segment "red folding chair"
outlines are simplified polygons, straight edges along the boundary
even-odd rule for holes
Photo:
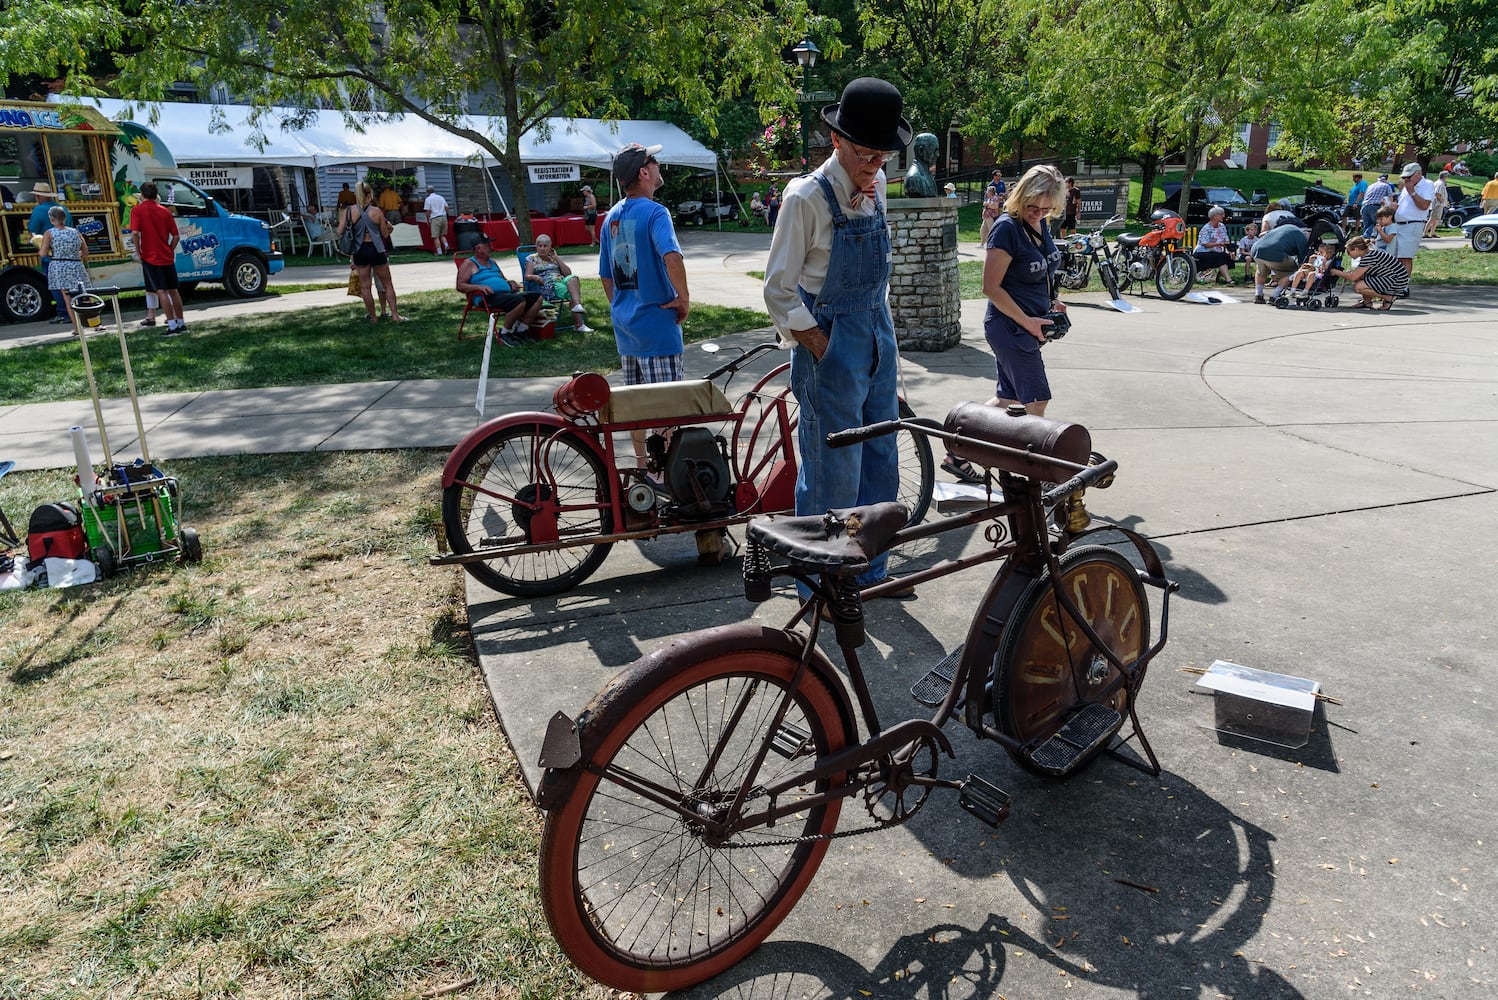
[[[497,317],[502,324],[504,314],[502,310],[491,308],[483,298],[464,293],[464,309],[456,339],[464,339],[463,332],[467,315],[472,312],[481,312],[489,316]],[[463,263],[470,257],[471,253],[455,253],[452,258],[456,268],[461,268]],[[486,322],[486,332],[490,326]]]

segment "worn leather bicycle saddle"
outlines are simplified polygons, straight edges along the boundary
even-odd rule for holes
[[[808,572],[844,576],[856,575],[867,570],[871,559],[886,551],[892,538],[908,521],[908,509],[896,502],[886,502],[850,508],[830,510],[822,516],[777,517],[769,516],[757,518],[748,525],[747,536],[750,541],[792,561]]]

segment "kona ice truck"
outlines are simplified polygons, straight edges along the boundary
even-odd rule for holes
[[[265,292],[269,275],[283,270],[284,257],[273,248],[267,222],[226,212],[209,195],[177,176],[174,156],[151,130],[132,122],[112,122],[92,108],[40,103],[0,101],[0,310],[0,320],[35,321],[50,311],[51,296],[27,222],[36,203],[32,193],[37,183],[49,184],[89,246],[88,270],[92,283],[133,289],[144,286],[140,264],[131,257],[130,212],[139,199],[139,186],[147,180],[157,183],[160,203],[175,214],[180,236],[175,264],[183,288],[202,282],[219,282],[235,297],[255,297]]]

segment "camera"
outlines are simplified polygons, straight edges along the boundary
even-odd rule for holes
[[[1059,311],[1050,311],[1043,317],[1052,324],[1046,329],[1046,336],[1048,340],[1058,340],[1065,336],[1071,329],[1071,322],[1067,313]]]

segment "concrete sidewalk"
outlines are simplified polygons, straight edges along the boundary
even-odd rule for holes
[[[1480,750],[1498,724],[1493,688],[1491,604],[1498,578],[1498,293],[1419,288],[1391,314],[1137,301],[1145,312],[1127,317],[1081,301],[1070,337],[1045,349],[1058,416],[1088,425],[1096,448],[1121,462],[1116,485],[1088,496],[1095,516],[1139,528],[1154,540],[1181,592],[1171,603],[1170,644],[1154,664],[1140,701],[1141,720],[1166,770],[1154,780],[1106,758],[1062,785],[1039,780],[1013,765],[999,747],[947,726],[959,759],[941,762],[944,777],[980,773],[1015,795],[1014,813],[998,832],[983,826],[940,791],[908,825],[833,843],[810,890],[770,942],[726,974],[685,994],[693,998],[1032,997],[1124,998],[1197,997],[1487,996],[1497,972],[1486,931],[1498,914],[1490,879],[1498,782]],[[469,584],[470,621],[487,683],[528,780],[537,780],[539,743],[552,712],[575,716],[616,670],[673,639],[703,627],[746,619],[777,626],[793,613],[784,595],[757,606],[743,601],[739,559],[699,568],[691,534],[615,545],[596,574],[572,592],[522,601]],[[925,585],[915,600],[870,605],[864,664],[884,726],[920,711],[907,689],[962,639],[987,577],[971,571]],[[1193,673],[1219,659],[1314,679],[1340,703],[1319,707],[1310,745],[1294,752],[1220,737],[1207,729],[1213,702],[1195,694]],[[918,413],[940,418],[954,401],[989,396],[993,363],[979,332],[977,303],[964,303],[964,343],[948,353],[904,357],[904,388]],[[895,574],[984,547],[981,536],[961,531],[892,555]],[[844,804],[844,829],[868,820],[857,799]]]

